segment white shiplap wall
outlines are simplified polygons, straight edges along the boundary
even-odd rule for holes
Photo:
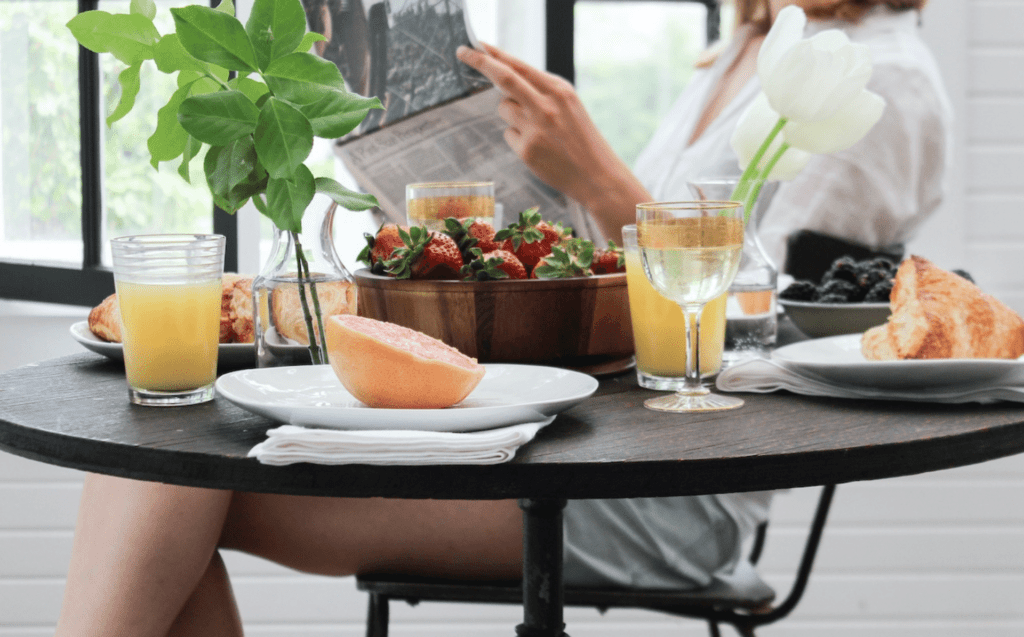
[[[1016,637],[1024,634],[1024,455],[951,471],[840,487],[812,581],[804,600],[789,620],[761,632],[769,637],[824,635],[847,637]],[[1024,0],[943,0],[932,2],[926,14],[926,31],[941,63],[959,115],[957,171],[948,205],[927,227],[914,249],[949,267],[966,267],[986,288],[1024,311],[1024,197]],[[0,637],[35,637],[52,634],[68,560],[81,477],[79,473],[33,462],[0,452]],[[227,555],[248,634],[266,637],[363,634],[365,599],[349,581],[297,575],[252,557]],[[0,370],[78,350],[66,329],[81,313],[56,312],[0,302],[0,333],[9,335],[0,351]],[[392,612],[394,636],[509,634],[519,619],[518,609],[486,606],[427,605],[412,609],[396,605]],[[772,530],[761,570],[770,581],[785,590],[817,492],[800,489],[777,497]],[[640,612],[612,612],[603,617],[592,611],[572,610],[566,616],[573,637],[617,635],[639,629],[652,636],[706,634],[701,625]]]

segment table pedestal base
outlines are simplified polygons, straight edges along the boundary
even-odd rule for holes
[[[521,637],[568,637],[564,631],[563,541],[562,513],[566,503],[565,499],[527,499],[519,500],[519,505],[523,512],[523,592],[524,622],[516,627],[516,636]]]

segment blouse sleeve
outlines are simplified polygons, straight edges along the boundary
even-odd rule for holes
[[[887,102],[882,118],[863,139],[849,149],[830,155],[817,155],[793,181],[782,184],[759,227],[759,235],[770,256],[781,266],[785,261],[786,239],[792,232],[807,229],[876,248],[907,241],[923,221],[939,206],[944,193],[946,168],[951,154],[952,120],[944,93],[921,70],[894,65],[876,66],[868,88],[882,96]]]

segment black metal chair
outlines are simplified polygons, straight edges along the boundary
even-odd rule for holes
[[[793,583],[785,599],[774,605],[775,591],[766,585],[741,590],[719,580],[705,589],[684,591],[566,587],[564,598],[566,606],[596,607],[602,613],[611,608],[640,608],[707,621],[711,637],[720,637],[719,624],[731,624],[742,636],[754,636],[754,628],[783,619],[795,608],[807,585],[836,485],[827,485],[822,489]],[[388,637],[389,600],[403,600],[413,606],[423,601],[522,604],[522,589],[519,581],[459,581],[395,575],[364,575],[357,577],[357,588],[370,593],[366,637]],[[758,530],[751,550],[750,561],[756,564],[762,552],[768,524],[763,524]]]

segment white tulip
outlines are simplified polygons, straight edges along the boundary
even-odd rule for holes
[[[872,73],[872,66],[868,48],[864,45],[851,43],[844,32],[834,29],[824,30],[808,39],[802,39],[806,18],[802,10],[793,4],[780,11],[759,52],[757,63],[760,82],[773,109],[786,119],[804,122],[828,119],[862,92]]]
[[[844,106],[839,109],[828,119],[815,121],[790,121],[783,130],[784,139],[795,149],[800,149],[809,153],[829,154],[848,148],[864,137],[881,117],[886,104],[884,99],[878,95],[867,90],[863,90]]]
[[[741,116],[731,138],[731,145],[738,158],[741,170],[746,170],[765,140],[779,121],[781,116],[770,107],[767,96],[763,92],[754,99]],[[759,178],[767,180],[791,180],[806,166],[812,154],[796,148],[788,148],[774,166],[770,174]],[[758,176],[766,167],[768,162],[781,149],[784,142],[784,135],[777,135],[768,149],[762,156],[756,167]]]

